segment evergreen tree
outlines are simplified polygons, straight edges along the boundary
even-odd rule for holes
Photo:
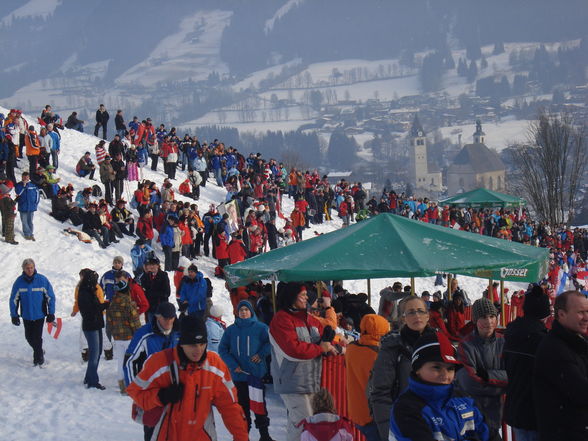
[[[486,58],[484,57],[482,57],[481,62],[481,69],[484,69],[488,67],[488,63]]]
[[[468,82],[472,82],[476,79],[478,72],[478,70],[477,65],[475,61],[471,61],[470,65],[468,70],[467,77]]]
[[[499,41],[495,43],[493,51],[493,55],[498,55],[505,52],[504,43],[501,41]]]
[[[467,77],[468,73],[468,68],[466,62],[463,58],[460,58],[459,61],[458,65],[457,70],[458,75],[465,77]]]
[[[342,170],[349,169],[355,162],[358,146],[354,138],[346,136],[342,129],[338,129],[333,132],[330,137],[327,156],[328,161],[331,167]]]

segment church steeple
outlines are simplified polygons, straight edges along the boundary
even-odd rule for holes
[[[417,112],[415,114],[410,132],[410,136],[414,138],[415,137],[424,137],[425,133],[423,128],[418,117],[418,116]]]
[[[482,129],[482,124],[479,118],[476,121],[476,130],[473,135],[474,143],[475,144],[484,144],[485,142],[485,134]]]

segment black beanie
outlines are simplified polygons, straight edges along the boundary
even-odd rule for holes
[[[207,329],[204,320],[199,317],[188,315],[183,317],[180,323],[180,336],[178,344],[182,345],[183,344],[187,345],[207,343]]]
[[[448,338],[439,332],[430,332],[422,335],[415,343],[412,358],[412,369],[414,373],[421,368],[427,362],[441,362],[456,365],[456,368],[461,367],[461,363],[457,360],[455,350]]]
[[[534,285],[532,289],[525,294],[524,302],[523,306],[524,316],[534,318],[541,320],[547,317],[551,314],[550,301],[548,297],[539,285]]]

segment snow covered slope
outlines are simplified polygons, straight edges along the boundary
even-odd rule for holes
[[[134,241],[126,238],[105,250],[100,249],[96,243],[85,244],[61,231],[70,224],[61,224],[49,216],[50,201],[42,200],[34,220],[36,243],[23,240],[20,220],[16,218],[16,240],[21,243],[15,247],[0,241],[0,255],[4,258],[0,283],[0,378],[4,379],[0,396],[2,438],[10,441],[57,440],[115,441],[142,438],[142,428],[130,420],[130,399],[119,395],[116,389],[116,362],[102,359],[99,370],[101,382],[108,388],[104,391],[84,389],[82,384],[85,368],[80,362],[80,318],[70,318],[74,290],[80,268],[89,267],[101,274],[110,268],[113,257],[121,254],[126,260],[125,269],[131,270],[129,251]],[[21,274],[20,263],[29,256],[35,260],[39,272],[47,276],[53,285],[57,299],[56,317],[63,317],[62,335],[56,340],[44,334],[44,344],[48,364],[44,369],[32,368],[32,352],[24,338],[22,326],[14,328],[10,321],[8,303],[12,282]],[[72,183],[78,190],[91,182],[74,175],[76,161],[87,151],[93,152],[97,138],[66,129],[63,133],[59,175],[63,184]],[[232,322],[230,303],[222,280],[213,277],[213,271],[216,261],[201,256],[195,263],[214,283],[214,302],[222,306],[227,322]],[[270,431],[274,439],[285,439],[285,411],[278,396],[269,393]],[[224,200],[225,192],[210,181],[197,205],[205,212],[210,204]],[[461,284],[473,298],[479,297],[483,289],[484,280],[461,278]],[[340,220],[320,226],[315,226],[305,232],[305,237],[311,237],[314,231],[321,233],[340,227]],[[349,281],[344,285],[352,292],[366,291],[366,281]],[[384,287],[392,284],[393,280],[372,280],[372,289],[377,301],[377,293]],[[433,289],[433,278],[417,280],[417,291]],[[146,177],[159,183],[163,181],[163,175],[146,170]],[[231,439],[218,419],[219,440]],[[285,213],[289,214],[293,204],[285,199]],[[25,160],[21,162],[21,172],[29,167]],[[179,171],[176,186],[185,177]],[[258,436],[253,428],[252,440]],[[27,116],[27,121],[33,121],[35,117]],[[7,113],[7,109],[0,108],[0,112]]]

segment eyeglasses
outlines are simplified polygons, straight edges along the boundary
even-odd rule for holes
[[[429,312],[427,310],[421,309],[417,309],[415,310],[408,310],[403,313],[403,314],[404,317],[408,316],[413,317],[417,315],[421,316],[428,315]]]

